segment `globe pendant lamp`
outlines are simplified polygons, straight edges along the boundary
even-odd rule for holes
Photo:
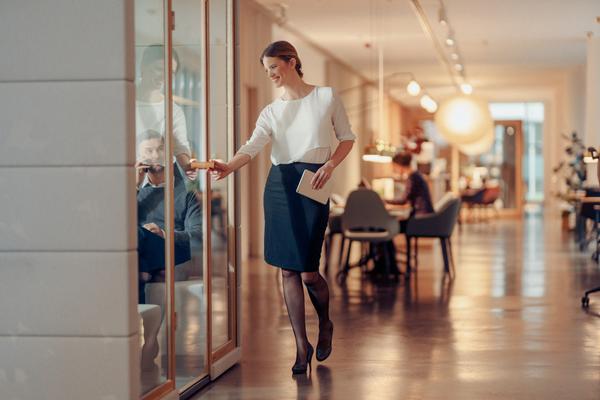
[[[480,140],[493,129],[493,121],[486,101],[475,96],[457,95],[442,102],[439,107],[435,116],[435,123],[444,139],[450,143],[458,146],[474,143]]]
[[[470,156],[475,156],[483,154],[488,152],[492,147],[495,141],[495,137],[493,127],[490,127],[489,132],[476,142],[462,145],[458,145],[458,149],[464,154]]]

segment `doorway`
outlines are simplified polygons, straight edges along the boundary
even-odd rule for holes
[[[475,156],[469,156],[461,157],[461,175],[463,180],[462,185],[474,191],[483,191],[485,204],[492,207],[500,215],[518,217],[522,215],[523,209],[522,146],[522,120],[496,120],[494,124],[494,140],[489,150],[482,154]]]

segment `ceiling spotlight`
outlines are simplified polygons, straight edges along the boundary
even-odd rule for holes
[[[461,91],[466,95],[470,95],[473,91],[473,86],[467,83],[462,83],[460,86]]]
[[[452,37],[448,37],[445,42],[447,46],[451,47],[452,46],[456,43],[455,42],[453,38]]]
[[[419,84],[416,80],[412,79],[408,84],[406,88],[408,93],[412,96],[416,96],[420,93],[421,89],[420,85]]]
[[[454,52],[450,54],[451,59],[455,61],[456,61],[460,58],[459,57],[458,53]]]
[[[460,72],[461,71],[464,69],[463,65],[459,63],[458,63],[454,65],[454,68],[458,71]]]
[[[434,113],[437,109],[438,108],[437,104],[429,95],[425,94],[421,97],[420,101],[420,105],[427,111],[431,113]]]

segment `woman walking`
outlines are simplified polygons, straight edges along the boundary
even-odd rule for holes
[[[355,139],[342,103],[332,88],[309,85],[303,81],[302,65],[295,48],[289,42],[279,41],[271,44],[264,50],[259,59],[269,77],[276,87],[285,89],[283,95],[264,108],[258,118],[252,136],[228,163],[216,161],[212,173],[218,179],[222,179],[245,165],[262,150],[267,143],[272,142],[271,160],[272,164],[264,191],[265,241],[264,253],[266,263],[281,269],[284,297],[297,347],[296,360],[291,370],[295,374],[305,373],[310,366],[314,350],[306,335],[303,282],[307,288],[309,296],[319,317],[319,333],[316,351],[316,360],[323,361],[330,355],[332,348],[333,324],[329,317],[329,289],[327,283],[318,270],[323,239],[328,220],[329,204],[322,204],[295,192],[304,169],[316,173],[311,182],[314,189],[321,189],[330,178],[334,170],[343,160],[351,150]],[[339,143],[335,151],[331,155],[331,130],[332,126]]]

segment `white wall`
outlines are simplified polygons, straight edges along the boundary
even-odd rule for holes
[[[260,112],[273,98],[272,85],[266,77],[264,70],[258,59],[263,50],[272,40],[272,21],[267,12],[252,1],[241,1],[238,34],[240,43],[238,64],[240,85],[240,98],[239,145],[245,143],[251,135],[254,124]],[[241,243],[242,261],[251,256],[261,256],[263,252],[263,237],[264,225],[262,195],[270,164],[269,156],[271,147],[265,149],[246,167],[239,172],[240,181],[241,217]],[[248,106],[248,92],[253,92],[255,96],[255,108],[251,111]]]
[[[139,396],[138,325],[136,284],[137,278],[135,186],[134,182],[133,57],[133,2],[129,0],[82,0],[75,3],[70,0],[32,0],[0,3],[0,121],[0,185],[5,189],[0,194],[0,346],[0,399],[133,399]]]

